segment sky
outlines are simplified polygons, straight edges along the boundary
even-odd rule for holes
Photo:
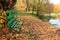
[[[50,0],[50,3],[56,4],[60,4],[60,0]]]

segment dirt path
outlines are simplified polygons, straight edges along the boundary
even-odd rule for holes
[[[24,19],[24,23],[23,26],[25,30],[24,31],[24,32],[27,31],[31,33],[35,34],[35,36],[36,40],[46,40],[44,39],[49,40],[56,40],[54,39],[58,40],[60,38],[57,38],[58,36],[57,34],[59,33],[56,33],[58,29],[59,28],[54,27],[48,23],[46,22],[44,22],[38,19],[31,16],[24,16],[22,17],[23,16],[19,17]],[[55,38],[55,37],[56,37],[56,38]]]
[[[16,34],[10,33],[5,36],[3,35],[0,40],[10,40],[8,39],[13,40],[14,40],[15,37],[16,39],[17,40],[60,40],[60,30],[58,28],[54,27],[47,22],[44,22],[34,17],[30,16],[21,16],[16,20],[20,20],[18,19],[23,18],[24,20],[23,26],[22,29],[22,33],[20,34]],[[58,32],[58,30],[59,30],[59,31]]]

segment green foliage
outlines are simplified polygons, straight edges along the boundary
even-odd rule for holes
[[[52,16],[53,19],[56,19],[58,17],[56,16]]]
[[[49,21],[52,17],[52,19],[56,19],[58,17],[54,16],[46,16],[42,13],[41,12],[39,16],[38,16],[41,20],[45,21]]]
[[[12,0],[12,4],[10,6],[9,2],[10,4],[10,0],[0,0],[0,4],[1,4],[3,10],[5,11],[11,9],[13,9],[17,1],[18,0]],[[8,6],[9,6],[9,7],[8,8]]]
[[[13,4],[12,5],[14,6],[16,4],[17,0],[13,0]]]

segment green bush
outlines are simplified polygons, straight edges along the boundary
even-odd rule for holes
[[[45,21],[49,21],[51,18],[55,18],[51,16],[46,16],[42,13],[41,12],[38,16],[41,20]]]

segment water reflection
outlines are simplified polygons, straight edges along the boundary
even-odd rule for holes
[[[60,20],[58,19],[50,19],[49,22],[51,24],[59,28],[60,28]]]

